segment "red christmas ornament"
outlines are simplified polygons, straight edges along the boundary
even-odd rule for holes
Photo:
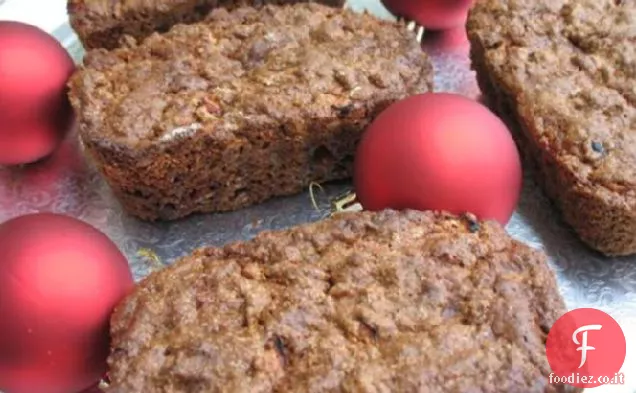
[[[424,48],[439,49],[443,49],[466,46],[468,42],[465,30],[465,25],[469,9],[473,5],[473,0],[382,0],[383,5],[393,14],[412,21],[425,28],[423,43]]]
[[[18,22],[0,21],[0,165],[8,165],[25,164],[37,161],[51,154],[66,134],[73,121],[73,112],[66,94],[66,84],[75,67],[72,59],[67,52],[55,38],[36,27]]]
[[[126,259],[111,240],[92,226],[67,216],[49,213],[38,213],[15,218],[0,224],[0,391],[7,393],[76,393],[92,385],[106,373],[106,358],[109,352],[109,319],[115,305],[132,289],[134,282]]]
[[[393,14],[409,20],[411,20],[428,29],[435,30],[444,30],[456,27],[465,24],[468,11],[474,0],[382,0],[383,5]]]
[[[443,210],[458,214],[470,212],[482,219],[494,219],[505,225],[511,217],[519,198],[522,182],[521,162],[515,143],[503,122],[480,103],[459,95],[442,93],[428,93],[407,98],[392,105],[379,115],[362,136],[355,159],[354,178],[356,196],[366,210],[380,210],[385,208],[427,210]]]

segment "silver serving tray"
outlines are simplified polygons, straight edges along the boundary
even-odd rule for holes
[[[120,248],[128,258],[136,278],[141,279],[150,272],[157,259],[167,264],[199,247],[208,245],[219,246],[232,241],[248,239],[265,230],[280,229],[327,217],[332,199],[351,188],[349,184],[331,185],[314,193],[319,209],[315,208],[308,193],[274,200],[235,212],[194,216],[184,220],[168,223],[145,223],[129,216],[122,210],[109,189],[92,166],[84,157],[75,133],[71,133],[67,141],[51,159],[38,165],[18,169],[0,168],[0,222],[30,212],[49,211],[67,214],[88,222],[106,233]],[[623,328],[627,339],[627,358],[623,368],[625,374],[625,385],[594,388],[594,393],[636,393],[636,256],[627,258],[605,258],[585,247],[562,222],[533,180],[526,174],[523,194],[517,210],[507,228],[511,235],[533,247],[545,250],[558,276],[561,291],[569,308],[592,307],[603,310],[615,318]],[[463,54],[432,54],[436,72],[436,90],[454,92],[477,98],[479,94],[474,75],[469,69],[469,62]],[[53,33],[68,49],[76,61],[81,61],[83,50],[67,22]],[[390,14],[375,0],[350,0],[350,7],[359,10],[366,9],[379,16],[391,18]]]

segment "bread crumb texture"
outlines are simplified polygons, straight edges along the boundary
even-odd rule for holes
[[[471,56],[482,91],[499,113],[522,132],[520,143],[538,167],[541,180],[547,192],[557,203],[565,217],[582,239],[592,247],[611,256],[636,253],[636,83],[636,50],[634,44],[636,33],[636,2],[609,0],[543,0],[533,1],[511,0],[484,0],[476,3],[469,16],[468,31],[472,47]]]
[[[119,306],[112,320],[111,393],[237,392],[564,392],[563,387],[548,384],[549,367],[545,354],[545,340],[549,328],[566,309],[544,255],[510,238],[498,224],[488,222],[478,225],[443,213],[386,211],[345,213],[323,221],[276,232],[264,232],[251,241],[232,244],[221,248],[204,248],[144,280],[132,295]]]

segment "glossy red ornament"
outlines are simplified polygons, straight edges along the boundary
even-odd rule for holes
[[[441,93],[429,93],[410,97],[391,105],[376,118],[363,135],[355,157],[354,176],[355,191],[359,202],[366,210],[380,210],[385,208],[427,210],[443,210],[458,214],[470,212],[482,219],[494,219],[505,225],[511,217],[520,196],[522,181],[521,161],[515,144],[507,128],[501,120],[480,103],[460,95]]]
[[[35,162],[51,154],[61,141],[72,124],[74,116],[67,96],[66,82],[75,69],[73,60],[59,42],[53,37],[36,27],[14,21],[0,21],[0,165],[14,165]]]
[[[15,218],[0,224],[0,391],[7,393],[77,393],[92,385],[105,374],[109,343],[108,324],[113,308],[132,289],[134,284],[127,260],[108,237],[88,224],[67,216],[49,213],[37,213]]]

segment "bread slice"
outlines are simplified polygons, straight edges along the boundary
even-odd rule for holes
[[[550,385],[545,349],[546,332],[566,309],[544,255],[509,237],[499,225],[489,222],[476,222],[439,212],[390,211],[345,213],[330,219],[281,231],[262,233],[251,241],[235,243],[221,248],[204,248],[143,280],[135,291],[116,309],[111,321],[112,353],[109,359],[110,393],[299,392],[415,392],[552,393],[568,391],[564,386]]]
[[[79,133],[87,149],[126,210],[131,214],[146,220],[181,218],[193,213],[234,210],[277,196],[289,195],[305,190],[309,183],[343,179],[351,175],[353,155],[362,132],[378,113],[397,100],[432,89],[432,67],[428,57],[422,52],[414,34],[398,23],[383,21],[372,16],[310,3],[289,6],[267,6],[261,9],[243,8],[230,12],[220,8],[211,14],[209,23],[176,26],[169,33],[153,35],[141,44],[109,51],[101,49],[88,52],[83,66],[70,80],[70,97],[79,119]]]
[[[166,32],[174,25],[182,23],[194,23],[203,20],[211,10],[221,7],[231,9],[247,6],[257,7],[266,4],[292,4],[309,0],[69,0],[67,8],[71,25],[76,32],[85,49],[105,48],[112,49],[121,45],[123,40],[131,39],[141,40],[155,32]],[[344,6],[345,0],[316,0],[320,3],[340,8]]]
[[[469,16],[468,33],[472,47],[471,58],[482,91],[493,107],[518,133],[520,144],[538,170],[539,181],[577,234],[591,247],[607,255],[625,255],[636,253],[636,91],[634,87],[636,68],[633,46],[636,3],[607,0],[574,2],[559,0],[483,0],[476,3]]]

